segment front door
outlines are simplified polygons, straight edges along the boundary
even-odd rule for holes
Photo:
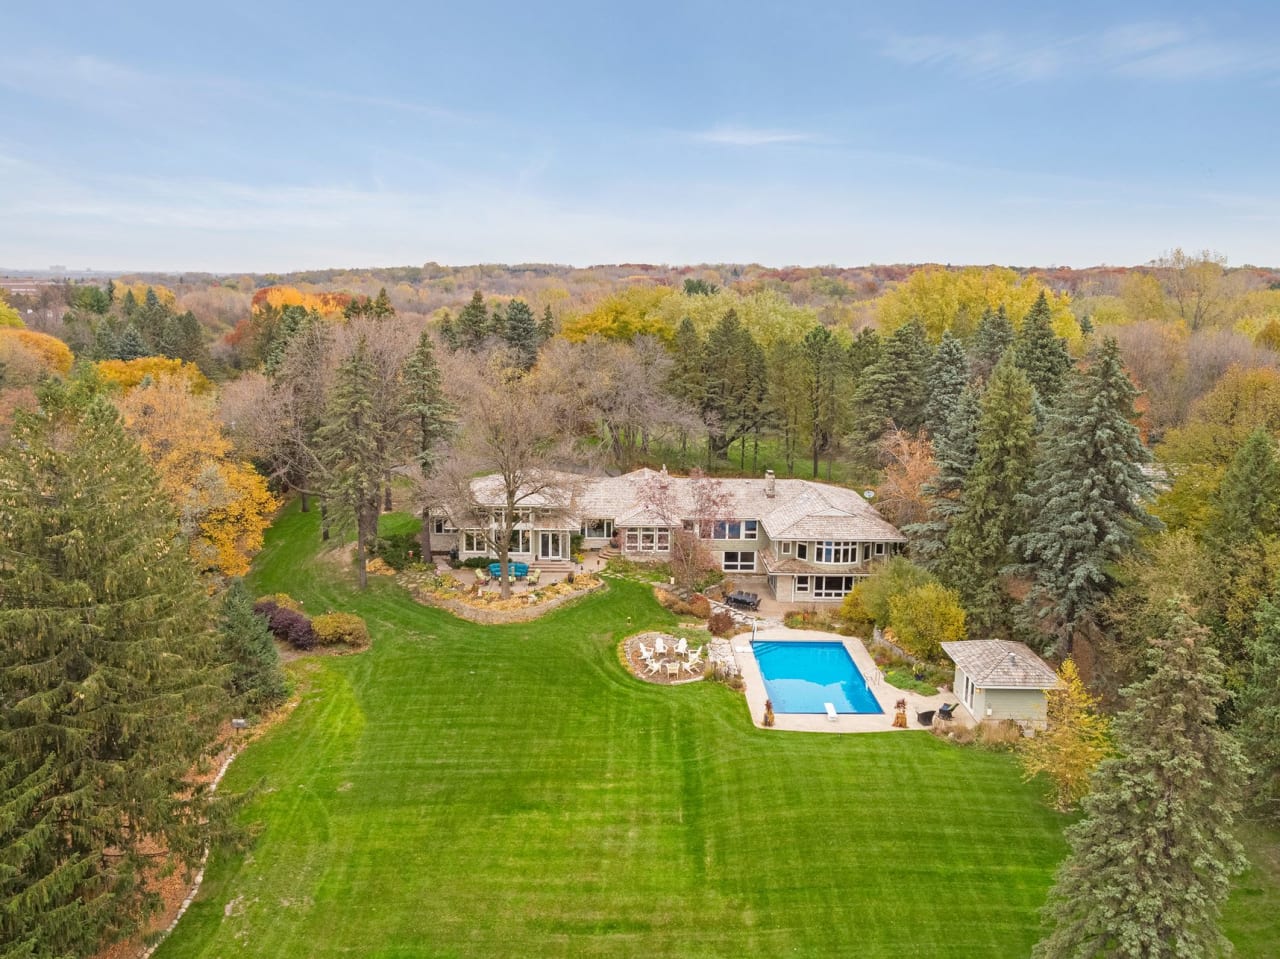
[[[544,531],[539,533],[539,540],[538,559],[557,559],[562,558],[561,543],[563,534],[558,532],[548,532]]]

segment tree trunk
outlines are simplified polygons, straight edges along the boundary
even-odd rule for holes
[[[368,524],[365,514],[367,508],[362,504],[357,516],[356,527],[357,533],[356,552],[359,586],[364,591],[367,587],[367,561],[366,554],[367,528]]]
[[[330,538],[330,520],[328,514],[327,505],[326,501],[322,499],[320,503],[321,525],[321,536],[322,542],[327,542]]]
[[[422,508],[422,526],[419,539],[421,554],[421,558],[424,564],[428,565],[432,565],[431,527],[431,511],[429,507]]]
[[[306,490],[300,490],[300,499],[301,505],[299,510],[303,513],[308,513],[310,510],[309,496]]]
[[[392,475],[390,470],[387,470],[384,478],[384,503],[383,512],[391,512],[393,509],[392,492]]]

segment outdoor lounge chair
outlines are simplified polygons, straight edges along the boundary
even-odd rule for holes
[[[475,568],[475,576],[477,583],[483,585],[488,583],[490,578],[488,570],[483,568]]]
[[[935,714],[935,710],[926,710],[924,711],[917,711],[917,721],[922,726],[932,726]]]
[[[681,665],[682,670],[691,674],[695,674],[702,671],[702,651],[701,647],[692,653]]]
[[[535,586],[539,583],[541,571],[540,568],[531,568],[527,575],[527,582],[531,585]]]
[[[647,674],[650,675],[656,674],[663,666],[663,661],[658,659],[651,659],[646,661],[647,663]]]
[[[679,655],[688,655],[688,644],[686,639],[682,637],[678,641],[675,648],[675,652]]]
[[[959,703],[943,704],[937,711],[938,719],[949,720],[953,719],[954,710],[958,707]]]
[[[665,655],[667,652],[667,648],[663,638],[659,636],[655,640],[654,650],[659,655]]]

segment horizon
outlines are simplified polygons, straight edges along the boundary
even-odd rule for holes
[[[1280,199],[1269,164],[1280,136],[1263,114],[1280,89],[1280,11],[1265,3],[1237,2],[1207,16],[1189,3],[1080,4],[1029,11],[1006,2],[980,10],[849,10],[842,4],[808,3],[783,11],[756,2],[725,14],[709,5],[656,5],[613,12],[573,1],[547,11],[500,3],[482,9],[402,10],[391,4],[272,9],[231,1],[214,17],[145,1],[119,11],[76,2],[58,23],[34,10],[9,13],[9,61],[0,81],[0,221],[0,261],[25,272],[81,263],[101,272],[238,274],[380,267],[322,267],[318,263],[752,264],[1046,264],[1032,269],[1148,263],[1172,248],[1217,250],[1231,265],[1280,263]]]

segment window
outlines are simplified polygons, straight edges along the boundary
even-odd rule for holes
[[[758,521],[754,520],[745,520],[743,523],[743,531],[742,538],[748,540],[753,540],[757,539],[758,533]]]
[[[886,549],[886,544],[882,542],[874,543],[874,554],[877,556],[884,556]]]
[[[512,531],[509,548],[509,552],[516,553],[528,553],[532,552],[532,534],[530,530],[526,529],[516,529]]]
[[[813,576],[813,597],[818,598],[840,598],[847,594],[853,587],[853,576]]]
[[[725,540],[754,540],[758,538],[758,520],[727,520],[715,522],[712,527],[711,538]]]
[[[808,557],[808,543],[796,543],[796,557],[801,560],[806,560]]]
[[[792,543],[789,541],[783,541],[779,544],[780,550],[780,555],[787,556],[791,555],[792,551]]]
[[[816,543],[815,556],[815,562],[829,564],[846,564],[858,561],[858,555],[857,544],[852,542],[830,541]]]
[[[613,520],[596,518],[582,520],[581,533],[584,538],[611,538],[613,534]]]
[[[795,585],[794,589],[795,593],[808,593],[810,589],[810,577],[806,576],[800,576],[795,578]]]
[[[488,545],[484,533],[480,531],[469,530],[464,533],[463,538],[463,550],[467,552],[488,553]]]
[[[639,552],[667,552],[670,548],[670,529],[665,527],[639,527],[626,529],[624,544],[626,551]]]
[[[751,551],[728,551],[723,554],[722,567],[725,571],[754,572],[756,567],[755,558],[755,553]]]
[[[452,526],[447,518],[443,517],[436,517],[433,521],[433,532],[437,534],[444,534],[457,532],[456,528]]]

